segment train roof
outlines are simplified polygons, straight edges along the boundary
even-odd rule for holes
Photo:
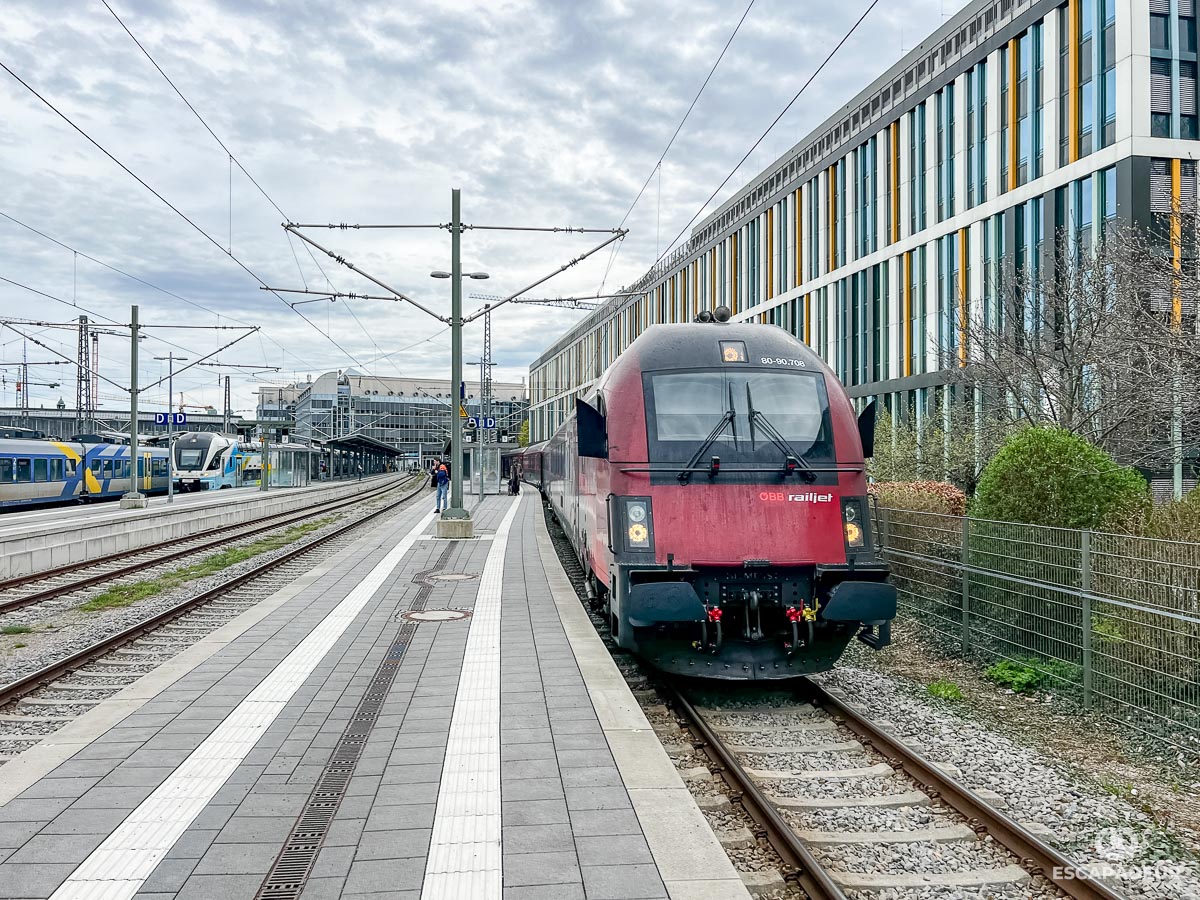
[[[754,366],[763,358],[803,361],[808,369],[820,372],[825,370],[824,362],[808,346],[785,330],[776,326],[756,323],[688,323],[684,324],[654,324],[644,330],[615,362],[614,367],[621,365],[622,360],[629,356],[642,370],[692,368],[727,364],[724,354],[730,341],[740,343],[741,347],[732,347],[733,352],[745,351],[742,361]]]

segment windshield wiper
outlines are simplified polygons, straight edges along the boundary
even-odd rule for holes
[[[687,484],[690,480],[692,471],[697,465],[699,461],[717,440],[727,427],[731,428],[734,446],[738,447],[738,441],[736,425],[736,413],[733,398],[733,385],[728,385],[729,407],[720,420],[709,435],[689,460],[685,468],[678,473],[678,478],[681,484]],[[719,466],[715,465],[710,468],[709,477],[714,477],[719,470]]]
[[[746,383],[746,397],[751,441],[753,450],[755,437],[755,428],[756,422],[771,441],[785,456],[784,477],[796,468],[800,469],[802,479],[810,483],[817,479],[814,470],[799,452],[792,447],[761,411],[756,410],[753,404],[750,385]]]

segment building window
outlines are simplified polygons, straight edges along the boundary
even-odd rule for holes
[[[1152,14],[1150,16],[1150,44],[1152,50],[1170,51],[1170,22],[1169,15]]]

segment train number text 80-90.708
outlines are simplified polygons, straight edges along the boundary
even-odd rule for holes
[[[763,365],[774,365],[801,368],[806,368],[806,362],[800,359],[784,358],[762,357],[759,362]]]

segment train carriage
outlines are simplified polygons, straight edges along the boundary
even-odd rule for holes
[[[188,432],[177,436],[174,442],[175,479],[177,489],[183,491],[197,491],[223,489],[239,487],[246,483],[245,470],[253,456],[260,455],[252,445],[241,444],[236,437],[206,432]]]
[[[855,636],[877,649],[888,644],[897,597],[874,545],[869,521],[864,457],[873,443],[873,408],[860,422],[837,376],[808,347],[780,328],[764,325],[700,323],[650,326],[618,357],[558,431],[544,444],[527,449],[524,479],[540,487],[588,572],[589,591],[607,612],[617,642],[664,671],[730,680],[786,678],[830,668]]]
[[[117,498],[130,490],[130,448],[126,445],[109,443],[31,439],[0,439],[0,509]],[[138,486],[143,493],[153,494],[167,491],[168,465],[166,449],[143,447],[139,449]]]

